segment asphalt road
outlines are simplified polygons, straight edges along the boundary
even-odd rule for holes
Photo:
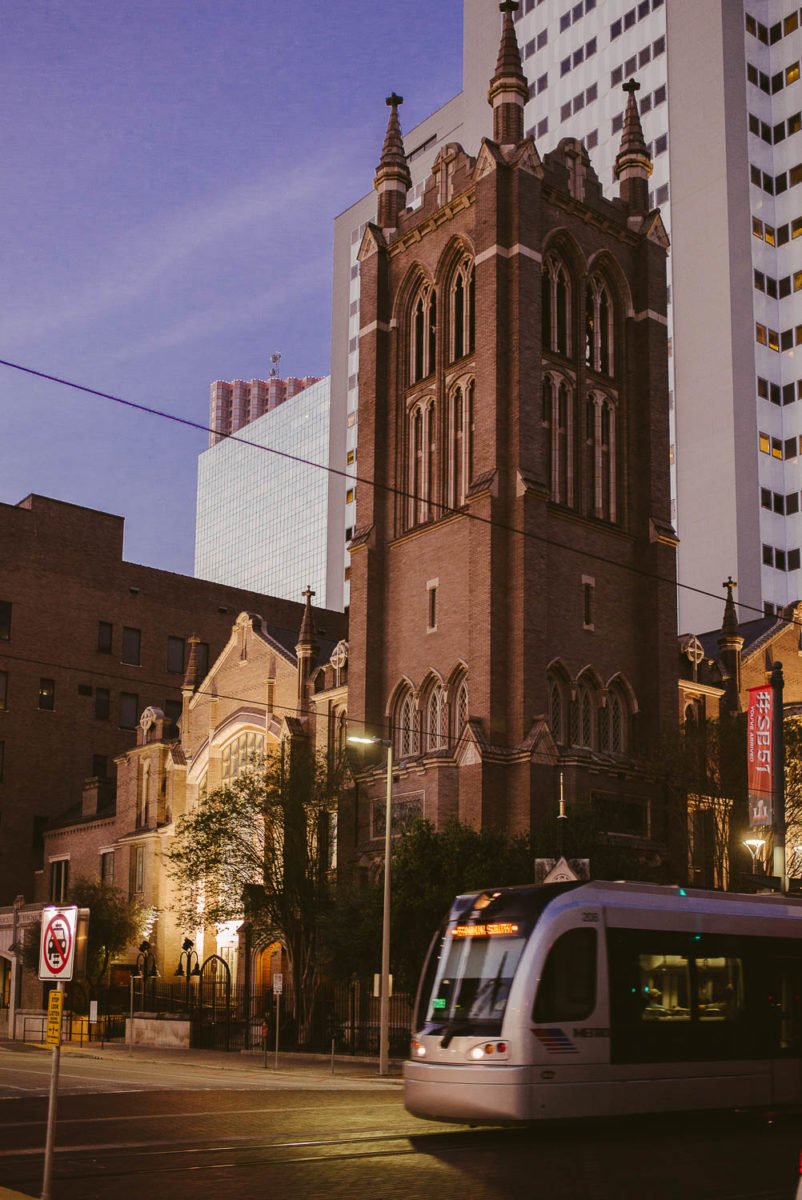
[[[67,1052],[63,1056],[52,1200],[154,1200],[197,1195],[237,1200],[375,1197],[379,1200],[636,1200],[794,1200],[802,1133],[802,1115],[717,1114],[541,1125],[531,1129],[471,1129],[420,1122],[404,1112],[399,1083],[379,1080],[368,1069],[331,1076],[324,1064],[264,1071],[255,1062],[240,1065],[232,1055],[193,1061],[166,1057],[155,1061],[115,1054],[99,1058]],[[40,1195],[49,1066],[48,1053],[0,1050],[0,1199],[6,1187],[34,1197]]]

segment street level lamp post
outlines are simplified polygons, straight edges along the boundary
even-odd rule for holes
[[[765,843],[765,839],[755,838],[745,839],[743,844],[747,847],[752,858],[752,874],[756,875],[756,865],[759,858],[761,850]]]
[[[382,946],[380,994],[379,1075],[387,1075],[389,1070],[389,972],[390,948],[391,858],[392,792],[393,750],[392,740],[375,737],[365,737],[349,736],[347,740],[352,743],[383,745],[387,750],[387,766],[386,789],[384,869]]]
[[[200,976],[200,969],[198,955],[194,948],[194,942],[186,936],[182,943],[178,966],[174,975],[179,978],[185,977],[185,1010],[189,1012],[190,988],[190,978]]]

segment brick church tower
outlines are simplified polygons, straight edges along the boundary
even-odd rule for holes
[[[657,730],[676,721],[675,541],[670,525],[665,263],[667,240],[658,212],[648,210],[649,153],[641,129],[633,82],[627,85],[626,116],[616,168],[620,196],[606,199],[582,143],[567,137],[543,159],[522,129],[527,90],[513,23],[514,0],[504,0],[499,61],[489,89],[494,129],[473,158],[457,143],[440,151],[418,207],[405,208],[409,182],[395,94],[376,178],[377,220],[365,232],[360,252],[359,465],[357,493],[358,525],[351,548],[349,728],[393,740],[397,768],[393,796],[399,817],[421,814],[439,827],[451,817],[516,833],[555,813],[561,772],[567,799],[603,807],[609,827],[653,857],[666,838],[655,782],[643,764]],[[383,833],[383,768],[365,762],[353,827],[358,858],[380,847]]]

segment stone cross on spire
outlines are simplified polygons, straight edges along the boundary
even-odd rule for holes
[[[406,159],[398,113],[398,108],[404,99],[393,91],[385,100],[390,110],[386,134],[381,156],[374,180],[374,187],[378,194],[377,224],[382,228],[397,228],[399,214],[406,206],[406,194],[413,184]]]
[[[621,199],[635,212],[646,213],[649,207],[648,182],[652,172],[651,156],[644,138],[635,94],[641,85],[632,77],[622,85],[627,97],[627,101],[619,150],[614,166],[615,176],[619,182]]]
[[[493,137],[496,142],[503,145],[518,145],[524,138],[524,106],[528,99],[528,83],[522,67],[520,53],[512,15],[519,7],[517,0],[503,0],[499,7],[503,17],[502,34],[495,74],[491,80],[488,100],[493,109],[494,130]]]

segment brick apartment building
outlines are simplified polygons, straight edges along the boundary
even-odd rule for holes
[[[405,209],[409,180],[394,95],[377,178],[378,218],[366,228],[360,251],[359,476],[357,499],[359,522],[351,547],[349,725],[393,739],[398,767],[394,802],[400,816],[419,813],[440,825],[450,816],[516,833],[555,811],[561,773],[567,798],[603,806],[613,834],[622,813],[621,834],[654,862],[667,856],[658,789],[639,763],[661,725],[676,721],[675,538],[670,525],[665,261],[667,241],[658,212],[648,210],[650,159],[631,86],[616,167],[620,196],[606,199],[582,142],[567,137],[543,160],[522,126],[527,87],[508,3],[497,67],[489,87],[494,129],[475,158],[453,143],[438,154],[418,205]],[[363,774],[356,820],[356,854],[364,862],[383,830],[383,770]]]
[[[292,642],[300,626],[304,605],[126,562],[122,559],[124,518],[33,495],[15,506],[0,504],[0,906],[20,895],[33,896],[34,872],[42,868],[42,830],[49,819],[65,813],[81,797],[87,777],[98,780],[95,789],[101,810],[111,800],[115,786],[115,759],[136,744],[136,732],[142,711],[152,705],[165,713],[169,727],[180,716],[188,637],[198,636],[198,670],[201,678],[226,644],[238,612],[257,612],[280,640]],[[69,881],[66,860],[49,864],[45,892],[59,900]],[[335,641],[345,634],[344,614],[320,613],[321,632]],[[306,581],[299,579],[299,597]]]

